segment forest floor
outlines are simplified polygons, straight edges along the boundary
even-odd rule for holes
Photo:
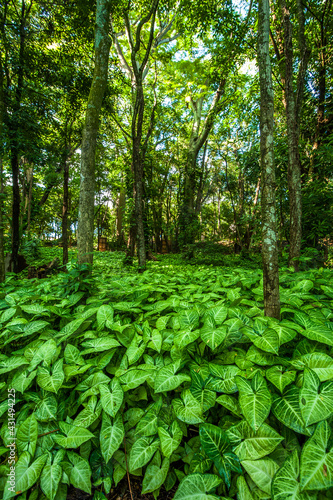
[[[26,270],[19,276],[9,275],[0,289],[0,453],[6,453],[9,440],[6,413],[9,387],[17,391],[16,415],[18,430],[18,479],[22,492],[33,487],[27,467],[37,471],[33,476],[44,493],[38,499],[52,498],[39,464],[44,460],[56,460],[64,470],[56,500],[133,500],[172,499],[177,489],[177,499],[187,498],[195,490],[205,498],[213,492],[223,498],[236,499],[239,490],[253,492],[253,498],[266,498],[274,476],[275,490],[283,495],[285,462],[292,456],[302,478],[309,474],[306,464],[317,465],[306,456],[310,448],[329,438],[328,423],[333,415],[333,310],[333,270],[329,267],[311,268],[306,257],[298,274],[281,265],[280,273],[281,322],[264,316],[262,274],[259,255],[239,256],[199,252],[193,262],[176,255],[158,256],[158,261],[149,262],[146,273],[138,274],[135,267],[124,267],[122,252],[96,252],[92,276],[76,267],[73,250],[67,273],[60,272],[43,279],[28,279]],[[61,249],[44,249],[39,262],[44,263],[61,256]],[[319,490],[333,490],[327,483],[325,467],[316,480]],[[217,453],[223,458],[225,451],[229,461],[216,461],[217,451],[210,448],[211,439],[224,443]],[[7,469],[4,463],[0,470],[0,488],[5,487]],[[323,413],[318,390],[328,399]],[[129,471],[131,489],[126,476]]]

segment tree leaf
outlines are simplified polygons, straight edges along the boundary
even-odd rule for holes
[[[299,399],[300,392],[298,388],[293,385],[284,393],[282,397],[275,396],[273,399],[272,410],[275,417],[286,426],[291,429],[299,433],[307,435],[311,435],[310,430],[306,428],[301,412],[300,408]]]
[[[266,378],[278,388],[281,393],[283,392],[284,388],[293,382],[296,378],[297,371],[293,370],[286,369],[281,365],[277,365],[268,369],[265,374]]]
[[[158,434],[160,439],[161,445],[161,450],[163,454],[166,458],[170,458],[172,454],[179,446],[183,437],[183,433],[180,426],[176,420],[175,420],[168,431],[162,427],[158,427]]]
[[[148,493],[152,492],[156,490],[162,486],[166,478],[169,469],[170,463],[169,459],[164,457],[161,467],[152,463],[148,465],[143,479],[142,486],[142,495]]]
[[[58,464],[54,464],[50,465],[45,465],[41,475],[40,486],[43,492],[49,500],[54,500],[57,493],[58,487],[63,474],[62,467]]]
[[[25,420],[19,427],[17,432],[16,441],[19,452],[28,451],[33,458],[36,449],[38,434],[38,424],[34,414],[33,414]]]
[[[174,409],[176,416],[183,422],[190,424],[195,424],[203,422],[202,413],[203,413],[203,409],[199,402],[196,400],[189,389],[185,389],[181,395],[182,399],[177,398],[172,400],[172,405]]]

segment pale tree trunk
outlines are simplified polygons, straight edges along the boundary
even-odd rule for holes
[[[273,135],[274,99],[272,81],[271,65],[269,53],[269,33],[270,13],[269,0],[259,0],[258,19],[258,61],[260,81],[260,143],[262,178],[262,247],[264,302],[265,315],[279,319],[280,315],[278,248],[276,224],[275,187],[274,140]]]
[[[196,168],[197,158],[202,147],[206,142],[214,124],[215,119],[221,109],[221,98],[227,80],[223,77],[220,82],[205,120],[201,128],[203,97],[195,101],[191,98],[190,102],[194,117],[185,166],[183,195],[180,210],[179,224],[180,232],[179,238],[181,248],[194,243],[198,229],[198,223],[195,202],[197,178]]]
[[[287,128],[288,150],[288,182],[290,214],[290,240],[289,265],[294,267],[296,272],[298,269],[301,249],[302,227],[302,203],[301,180],[301,167],[299,151],[300,119],[300,114],[306,70],[310,53],[307,48],[304,31],[305,22],[303,8],[301,0],[297,0],[299,29],[298,34],[298,40],[300,55],[300,63],[297,78],[297,87],[295,92],[293,88],[293,79],[294,75],[293,68],[294,61],[293,52],[293,44],[292,27],[290,19],[290,13],[286,5],[286,0],[279,0],[283,18],[284,46],[284,67],[285,93]]]
[[[126,205],[125,188],[123,185],[121,186],[117,205],[117,218],[116,222],[117,232],[117,244],[119,248],[123,247],[125,243],[124,233],[123,228],[123,219],[125,211]]]
[[[92,83],[88,99],[85,122],[83,133],[81,149],[81,173],[79,206],[78,223],[78,258],[79,264],[86,263],[93,264],[94,206],[95,184],[95,160],[96,142],[99,123],[99,118],[103,97],[106,89],[108,72],[108,63],[111,44],[111,39],[108,34],[110,25],[110,16],[111,4],[110,0],[97,0],[96,13],[95,40],[95,65]]]
[[[29,190],[28,189],[27,204],[28,211],[27,216],[27,227],[28,237],[30,237],[31,214],[32,202],[32,198],[33,178],[33,167],[29,167],[26,172],[27,179]]]
[[[3,221],[4,199],[3,174],[3,165],[2,160],[3,150],[1,145],[0,148],[0,283],[5,280],[5,268],[4,245],[4,232]],[[2,139],[3,129],[3,125],[5,113],[4,90],[4,77],[2,64],[0,59],[0,144],[4,144],[4,141]]]

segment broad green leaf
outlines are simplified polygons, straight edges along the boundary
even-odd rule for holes
[[[208,388],[216,391],[217,392],[223,392],[229,394],[237,392],[238,390],[235,377],[239,374],[241,374],[241,370],[237,366],[233,365],[226,366],[222,365],[218,365],[213,363],[209,363],[209,369],[211,374],[216,378],[209,380],[206,386]]]
[[[97,404],[97,396],[91,396],[88,402],[83,410],[76,417],[73,423],[75,426],[87,428],[94,422],[99,418],[102,409],[101,404]]]
[[[41,422],[47,422],[51,420],[55,420],[57,413],[57,408],[58,406],[56,397],[52,393],[46,392],[43,396],[39,401],[36,407],[35,412],[36,419]]]
[[[68,457],[71,462],[73,466],[70,472],[70,482],[74,487],[84,491],[87,493],[91,494],[91,471],[90,466],[88,461],[72,451],[67,452]]]
[[[33,356],[29,366],[30,371],[34,370],[40,363],[43,363],[43,366],[49,366],[57,350],[56,342],[52,338],[42,344],[37,350]]]
[[[168,458],[164,458],[161,467],[152,463],[148,465],[143,479],[142,486],[142,495],[148,493],[152,492],[156,490],[162,486],[165,480],[170,466],[170,462]]]
[[[82,427],[77,427],[73,425],[63,422],[59,422],[59,427],[66,435],[66,437],[58,434],[54,436],[54,440],[61,446],[66,449],[71,448],[78,448],[82,444],[95,436],[88,430]]]
[[[318,352],[313,352],[304,355],[292,360],[291,362],[294,367],[299,370],[303,370],[305,367],[309,368],[314,372],[315,372],[321,382],[329,380],[333,378],[333,359],[328,355],[324,353]]]
[[[4,489],[4,494],[3,499],[6,500],[15,496],[17,491],[23,493],[33,486],[38,480],[47,459],[47,453],[40,456],[34,461],[29,465],[31,461],[31,456],[29,452],[25,451],[21,455],[15,465],[15,483],[14,492],[10,487],[10,475],[8,478],[6,485]]]
[[[227,334],[227,326],[225,326],[218,328],[213,320],[210,319],[205,322],[203,326],[200,330],[200,336],[203,342],[204,342],[213,350],[220,346]]]
[[[17,371],[11,383],[11,387],[20,392],[23,394],[25,391],[29,386],[37,374],[37,370],[34,370],[31,372],[28,370],[21,369],[23,370],[21,373]]]
[[[333,346],[333,330],[323,325],[313,325],[309,328],[306,329],[301,332],[302,335],[311,340],[317,341],[323,343],[327,345]]]
[[[109,305],[103,305],[101,306],[100,306],[97,312],[97,316],[96,317],[98,326],[101,330],[105,325],[109,328],[113,321],[114,309]]]
[[[11,357],[0,361],[0,374],[2,374],[8,372],[12,370],[16,370],[19,367],[23,365],[29,364],[27,360],[24,356],[13,356]]]
[[[244,477],[240,475],[237,479],[237,500],[254,500]]]
[[[156,402],[152,404],[141,418],[137,425],[136,430],[136,437],[141,435],[146,436],[156,435],[158,426],[157,424],[158,420],[158,416],[163,403],[161,395]]]
[[[233,471],[241,473],[242,469],[241,470],[239,459],[235,454],[231,452],[231,445],[229,439],[224,431],[215,425],[209,424],[202,424],[199,429],[200,441],[203,448],[208,457],[213,460],[214,464],[217,469],[219,474],[224,480],[229,489],[231,481],[231,472]]]
[[[219,497],[211,493],[213,491],[222,483],[222,479],[215,475],[211,474],[205,474],[195,473],[187,476],[183,478],[179,485],[173,500],[217,500]]]
[[[85,318],[79,318],[70,322],[63,328],[60,331],[56,336],[58,338],[59,336],[59,340],[58,342],[60,343],[67,339],[74,334],[79,331],[79,330],[81,326],[85,320]]]
[[[194,328],[197,326],[199,319],[199,315],[197,311],[193,310],[188,310],[181,313],[180,313],[178,317],[180,325],[180,328],[185,329],[189,327]]]
[[[293,385],[284,393],[282,397],[275,396],[273,399],[272,410],[275,417],[287,427],[299,433],[307,435],[311,435],[310,430],[306,428],[301,412],[300,408],[299,399],[300,392],[298,388]]]
[[[140,370],[135,368],[131,368],[119,376],[119,380],[122,385],[123,389],[125,392],[129,390],[134,389],[142,384],[151,376],[152,372],[148,371]]]
[[[184,382],[191,382],[191,377],[185,374],[181,374],[175,375],[179,368],[179,362],[175,363],[172,363],[159,369],[156,375],[155,381],[154,383],[155,393],[159,393],[161,392],[174,390],[177,387]]]
[[[101,402],[103,409],[106,413],[112,417],[115,417],[122,404],[124,396],[124,393],[119,381],[115,376],[111,381],[110,388],[103,384],[99,385],[99,389],[101,397]]]
[[[37,376],[37,382],[40,387],[45,390],[51,392],[57,393],[61,386],[65,378],[65,375],[63,369],[63,359],[60,359],[52,366],[50,374],[49,370],[40,366],[38,367]]]
[[[160,445],[159,439],[154,440],[153,437],[141,437],[135,441],[130,451],[129,458],[129,471],[132,472],[146,465],[150,460]]]
[[[280,365],[276,365],[266,370],[265,376],[274,386],[278,388],[281,393],[283,392],[284,388],[290,384],[295,381],[297,372],[294,370],[290,370]]]
[[[251,478],[254,483],[262,490],[269,495],[271,492],[271,486],[272,480],[279,467],[276,462],[269,458],[254,460],[245,460],[241,462],[242,465]]]
[[[17,439],[16,443],[19,451],[21,453],[24,451],[28,451],[33,458],[36,448],[37,443],[38,431],[38,424],[34,414],[33,414],[25,420],[18,428],[16,437]]]
[[[221,306],[214,306],[212,307],[207,309],[206,313],[205,311],[204,319],[208,318],[213,320],[214,321],[216,325],[220,325],[223,323],[227,316],[228,311],[227,307]]]
[[[93,339],[83,342],[82,345],[85,349],[81,354],[84,355],[94,352],[99,352],[111,349],[117,347],[121,345],[116,339],[109,337],[103,337],[101,338]]]
[[[240,417],[242,412],[239,404],[237,399],[234,397],[225,394],[220,396],[216,399],[216,402],[220,404],[236,415]]]
[[[122,420],[122,416],[118,413],[112,424],[110,417],[103,411],[102,421],[102,425],[100,433],[100,440],[101,452],[106,463],[111,459],[113,455],[119,448],[123,442],[125,435],[124,426]]]
[[[260,427],[255,433],[246,421],[243,421],[227,430],[226,433],[232,444],[234,445],[233,450],[240,460],[256,460],[272,453],[274,450],[283,439],[272,427],[264,423]]]
[[[277,354],[279,349],[280,344],[279,337],[276,331],[272,329],[268,328],[269,329],[266,329],[262,336],[258,336],[253,342],[256,347],[266,352]]]
[[[67,344],[64,353],[65,360],[67,364],[73,364],[84,365],[85,361],[81,354],[79,350],[76,346],[69,344]]]
[[[161,450],[163,454],[166,458],[170,458],[173,452],[177,449],[181,442],[183,435],[181,428],[177,421],[175,420],[168,431],[162,427],[158,427],[158,434],[160,439],[161,445]]]
[[[172,400],[172,405],[176,415],[181,421],[190,424],[195,424],[203,422],[203,416],[202,418],[203,409],[199,402],[196,400],[189,389],[182,391],[181,397],[182,399],[177,398]]]
[[[58,487],[63,474],[62,467],[58,464],[54,464],[50,465],[48,464],[44,466],[41,476],[40,485],[43,492],[49,500],[54,500],[57,493]]]
[[[302,451],[300,463],[301,463],[300,474],[300,482],[302,490],[326,490],[333,486],[333,450],[327,451],[328,443],[331,433],[330,427],[326,421],[325,421],[318,424],[313,435],[305,444]]]
[[[186,346],[195,341],[199,338],[200,334],[200,330],[193,330],[189,328],[187,328],[187,329],[179,331],[175,337],[174,338],[174,345],[180,349],[184,349]]]
[[[315,500],[316,497],[305,492],[302,493],[299,481],[299,462],[297,449],[287,458],[281,468],[277,471],[272,484],[272,490],[273,500]]]
[[[306,426],[307,426],[328,418],[333,414],[333,382],[324,382],[322,385],[317,375],[310,369],[306,368],[304,371],[303,385],[300,391],[300,405],[302,416]]]
[[[236,376],[236,381],[239,392],[239,403],[245,418],[254,431],[258,430],[269,414],[272,402],[271,399],[271,395],[269,391],[265,380],[262,375],[258,372],[251,381],[247,380],[240,376]]]

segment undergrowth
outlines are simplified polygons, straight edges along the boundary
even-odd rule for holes
[[[176,489],[175,500],[194,498],[198,500],[229,499],[323,500],[333,498],[333,456],[331,432],[333,409],[333,275],[329,269],[310,270],[295,274],[286,269],[282,270],[280,280],[281,288],[282,318],[280,322],[263,316],[262,274],[259,268],[195,266],[187,264],[180,258],[166,257],[149,265],[149,270],[140,275],[122,265],[122,253],[104,253],[96,256],[93,276],[76,286],[75,263],[69,264],[69,271],[44,280],[9,279],[1,289],[0,302],[0,387],[1,443],[0,488],[4,500],[17,496],[20,500],[65,500],[70,484],[102,499],[126,474],[142,476],[142,491],[163,499],[163,490]],[[15,488],[11,490],[8,450],[13,438],[8,414],[15,416],[16,440]],[[8,390],[16,393],[15,414],[8,405]]]

